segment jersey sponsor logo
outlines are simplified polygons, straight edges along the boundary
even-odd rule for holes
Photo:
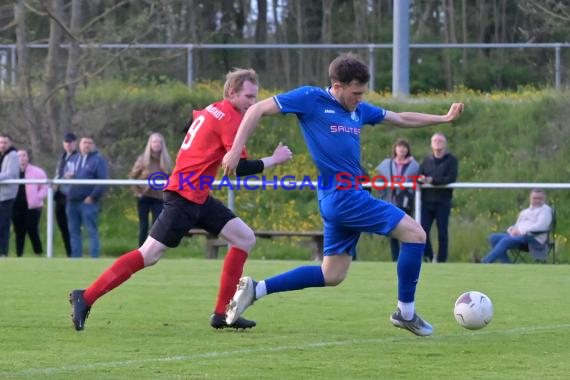
[[[210,106],[206,107],[206,111],[213,115],[217,120],[221,120],[225,115],[226,114],[213,105],[208,105]]]
[[[335,114],[335,111],[331,109],[326,109],[325,108],[324,113],[331,114]]]
[[[333,133],[345,133],[357,135],[360,135],[360,128],[347,127],[339,125],[331,125],[330,128],[330,132]]]

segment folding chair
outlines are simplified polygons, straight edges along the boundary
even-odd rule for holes
[[[556,249],[555,240],[556,218],[556,212],[554,207],[551,207],[552,213],[552,217],[551,224],[548,230],[542,231],[534,231],[527,233],[532,236],[537,236],[543,234],[547,234],[547,240],[542,244],[535,242],[525,244],[521,244],[518,248],[511,249],[511,253],[514,263],[519,262],[528,262],[530,258],[534,258],[535,262],[546,263],[549,255],[552,255],[552,263],[556,264]]]

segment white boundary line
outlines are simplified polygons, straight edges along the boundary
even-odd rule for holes
[[[198,359],[203,359],[241,355],[274,352],[279,352],[289,350],[295,350],[312,349],[326,347],[350,345],[363,345],[405,341],[413,337],[408,335],[400,337],[394,337],[374,339],[330,341],[319,342],[296,345],[287,345],[275,347],[270,347],[246,349],[231,351],[214,351],[191,355],[173,356],[158,358],[139,359],[120,361],[103,362],[88,364],[68,365],[68,366],[45,368],[32,368],[24,370],[8,372],[9,371],[0,372],[0,377],[7,376],[16,376],[47,375],[70,371],[79,371],[99,369],[125,367],[149,363],[190,361]],[[443,340],[449,338],[468,336],[476,337],[483,335],[519,335],[558,329],[566,329],[570,328],[570,324],[560,324],[556,325],[537,326],[498,330],[490,330],[434,336],[427,338],[417,338],[425,340]]]

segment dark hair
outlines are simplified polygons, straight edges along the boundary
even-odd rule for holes
[[[542,193],[546,198],[546,194],[544,190],[540,188],[533,188],[531,191],[531,193]]]
[[[11,136],[5,133],[0,132],[0,137],[8,138],[11,142],[12,140]]]
[[[398,146],[402,146],[406,147],[408,151],[406,155],[406,158],[411,156],[411,149],[409,144],[408,141],[402,138],[398,138],[395,142],[392,147],[392,157],[395,157],[396,155],[396,147]]]
[[[347,85],[354,80],[364,84],[368,83],[370,79],[369,67],[364,63],[355,55],[351,53],[347,53],[339,56],[332,61],[329,66],[329,76],[331,81],[337,81]]]
[[[26,153],[28,157],[28,162],[31,163],[32,161],[32,153],[31,151],[27,149],[21,148],[22,149],[18,149],[18,151],[22,151],[26,152]]]

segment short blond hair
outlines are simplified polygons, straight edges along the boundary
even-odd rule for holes
[[[235,68],[229,72],[226,76],[226,80],[224,84],[224,98],[228,98],[230,89],[232,89],[237,92],[238,92],[242,89],[244,82],[248,81],[256,85],[258,84],[257,79],[257,73],[252,69],[245,69]]]

